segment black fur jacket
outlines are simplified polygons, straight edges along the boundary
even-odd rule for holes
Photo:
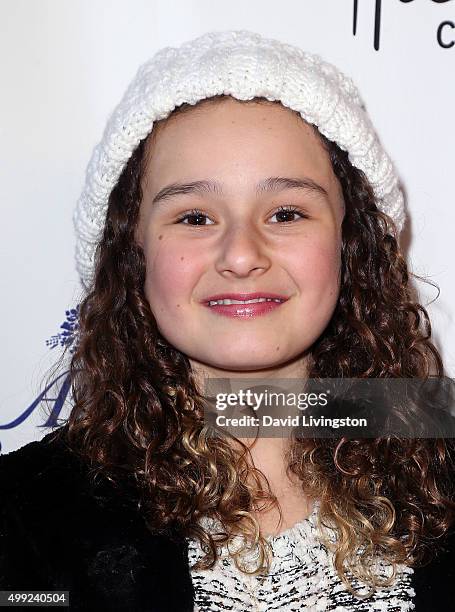
[[[120,495],[106,479],[94,485],[87,475],[87,466],[66,448],[60,427],[37,442],[31,442],[18,450],[0,457],[0,590],[7,591],[69,591],[69,606],[71,610],[98,611],[124,610],[134,612],[192,612],[194,594],[188,562],[186,541],[176,530],[163,534],[152,533],[146,526],[136,507],[127,496]],[[455,609],[455,535],[446,538],[445,548],[433,562],[413,572],[416,612],[447,612]]]

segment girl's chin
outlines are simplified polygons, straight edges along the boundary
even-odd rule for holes
[[[273,361],[269,359],[253,359],[247,356],[245,358],[233,357],[231,358],[211,360],[212,361],[206,364],[221,371],[232,372],[251,372],[253,378],[255,372],[259,372],[268,369],[279,368],[282,363],[282,360],[275,360]]]

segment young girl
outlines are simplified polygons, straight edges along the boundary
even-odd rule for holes
[[[76,609],[172,611],[265,610],[449,610],[454,600],[454,546],[449,536],[454,517],[453,444],[445,438],[259,438],[255,442],[213,433],[204,418],[204,385],[211,379],[228,379],[240,387],[247,379],[404,378],[443,377],[443,363],[431,339],[427,311],[411,299],[408,270],[397,241],[404,221],[403,197],[393,167],[377,137],[353,82],[334,67],[300,49],[244,31],[209,33],[178,48],[165,48],[141,68],[108,124],[88,168],[86,185],[74,215],[77,238],[76,263],[86,294],[80,305],[78,344],[70,365],[74,406],[65,426],[1,459],[0,587],[4,590],[46,592]]]

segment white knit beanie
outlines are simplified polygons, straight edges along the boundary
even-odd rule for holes
[[[318,55],[307,53],[297,47],[244,30],[234,31],[209,32],[176,48],[170,47],[163,48],[141,67],[108,120],[101,142],[95,147],[87,169],[85,185],[73,215],[76,237],[76,266],[83,286],[87,289],[93,281],[95,251],[104,229],[109,196],[129,158],[141,140],[151,132],[155,122],[168,116],[174,108],[184,103],[195,104],[202,99],[227,93],[239,100],[247,100],[258,96],[277,101],[298,112],[308,122],[316,125],[321,133],[347,151],[351,163],[365,173],[378,200],[378,208],[393,218],[399,234],[405,221],[403,195],[391,160],[381,145],[356,87],[351,79],[334,66],[322,60]]]

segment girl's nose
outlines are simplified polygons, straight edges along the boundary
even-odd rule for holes
[[[220,274],[227,275],[246,276],[253,272],[265,271],[270,267],[271,263],[270,255],[267,251],[267,245],[264,237],[258,230],[247,224],[242,224],[242,226],[237,225],[226,232],[222,239],[218,257],[216,263],[216,269]]]

